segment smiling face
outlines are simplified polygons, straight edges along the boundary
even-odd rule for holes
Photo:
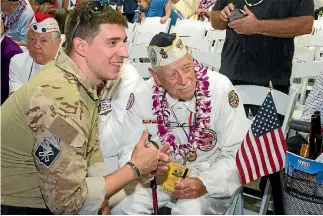
[[[27,43],[27,47],[29,51],[30,56],[34,59],[36,63],[43,65],[54,59],[57,53],[61,40],[59,37],[55,38],[53,38],[53,34],[57,34],[57,36],[59,36],[59,32],[53,32],[39,33],[32,31],[34,30],[29,30],[28,33]]]
[[[189,100],[193,98],[195,90],[196,84],[196,80],[194,66],[193,58],[190,54],[186,54],[185,56],[174,62],[168,65],[160,67],[157,72],[150,69],[150,73],[151,73],[154,79],[157,84],[162,86],[168,93],[172,97],[178,99]]]
[[[90,43],[86,46],[85,55],[84,57],[88,68],[94,76],[96,80],[112,80],[116,79],[119,75],[121,66],[122,66],[124,58],[128,58],[128,51],[125,44],[126,38],[126,34],[125,29],[123,26],[116,24],[101,24],[99,34],[93,39],[92,43]]]

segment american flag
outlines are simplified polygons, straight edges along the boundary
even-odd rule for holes
[[[261,177],[278,171],[284,168],[285,162],[285,156],[287,148],[286,144],[280,124],[277,112],[271,92],[270,91],[258,112],[241,146],[236,155],[236,162],[243,185]]]

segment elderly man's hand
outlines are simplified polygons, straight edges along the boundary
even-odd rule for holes
[[[202,196],[208,192],[206,189],[206,188],[202,182],[199,178],[185,178],[182,182],[178,182],[175,186],[174,191],[172,191],[172,194],[178,199],[195,199],[201,196]]]
[[[221,21],[226,23],[230,21],[228,21],[228,17],[231,13],[231,11],[233,11],[235,7],[231,2],[230,4],[229,4],[221,11],[220,15],[220,19]]]
[[[258,32],[259,21],[256,17],[247,7],[248,6],[244,6],[244,10],[241,10],[241,11],[246,17],[232,21],[227,25],[234,30],[237,34],[243,34],[248,35],[257,34]]]

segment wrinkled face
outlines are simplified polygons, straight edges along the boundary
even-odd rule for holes
[[[89,69],[94,75],[98,80],[112,80],[116,79],[119,75],[121,66],[122,66],[124,59],[128,57],[128,51],[125,43],[126,41],[126,34],[125,29],[123,26],[116,24],[101,24],[100,27],[100,31],[98,35],[93,39],[92,43],[86,46],[85,55],[86,64]]]
[[[37,63],[43,65],[54,59],[57,53],[61,40],[60,38],[56,39],[53,40],[52,33],[50,32],[42,33],[38,33],[31,30],[28,31],[27,45],[30,55],[36,62]]]
[[[138,6],[143,10],[144,10],[148,9],[150,4],[150,0],[138,0]]]
[[[160,67],[157,72],[150,70],[154,79],[157,84],[162,86],[168,93],[171,97],[178,99],[189,100],[193,98],[195,90],[196,81],[193,58],[190,54],[186,54],[185,56],[178,60],[168,65]]]

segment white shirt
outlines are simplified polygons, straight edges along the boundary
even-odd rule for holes
[[[118,169],[118,151],[120,144],[121,131],[123,118],[125,113],[126,109],[127,102],[130,94],[133,90],[136,85],[145,85],[145,82],[134,67],[128,63],[124,63],[120,71],[122,80],[119,86],[115,95],[110,99],[108,99],[104,102],[106,107],[105,109],[108,113],[105,115],[100,114],[100,140],[101,150],[106,164],[108,168],[108,172],[111,173]]]
[[[44,65],[37,64],[30,56],[28,51],[16,55],[12,57],[9,68],[9,92],[11,93],[15,91],[19,88],[37,73],[38,73],[43,66]]]
[[[215,147],[208,151],[197,150],[197,160],[193,162],[188,162],[187,166],[192,168],[191,177],[198,177],[204,184],[208,192],[208,196],[220,198],[228,197],[232,196],[241,185],[239,176],[235,160],[236,153],[240,146],[248,130],[250,123],[246,117],[241,100],[237,107],[232,107],[229,102],[228,96],[230,91],[235,89],[227,77],[216,72],[207,70],[210,84],[209,90],[211,95],[211,101],[212,111],[210,115],[210,128],[217,134],[217,141]],[[124,165],[130,158],[135,145],[139,141],[143,131],[146,127],[152,136],[152,140],[161,146],[157,132],[157,124],[143,124],[143,120],[156,120],[156,116],[153,114],[152,97],[152,87],[154,83],[153,79],[147,80],[147,85],[137,85],[134,92],[133,106],[129,108],[123,120],[122,137],[122,145],[119,149],[120,158],[119,163],[120,166]],[[191,112],[195,113],[195,99],[185,102],[181,102],[172,98],[167,94],[165,95],[169,105],[173,110],[180,123],[188,122],[188,118]],[[182,128],[179,127],[171,130],[173,134],[176,138],[175,143],[187,143],[187,138]],[[170,111],[169,120],[174,122],[174,116]],[[174,159],[180,163],[183,159],[179,156]]]

